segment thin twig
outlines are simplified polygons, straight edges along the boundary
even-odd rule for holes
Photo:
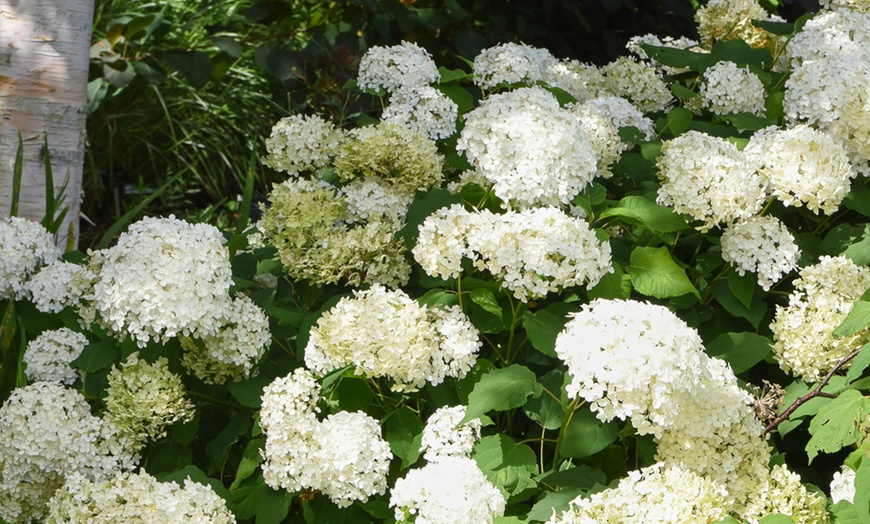
[[[815,397],[836,398],[836,395],[828,393],[823,393],[822,390],[828,383],[835,373],[858,355],[862,348],[855,350],[847,356],[842,359],[830,370],[819,384],[812,391],[805,395],[796,399],[785,411],[765,427],[761,435],[762,438],[775,429],[778,425],[787,420],[790,415],[802,405]]]

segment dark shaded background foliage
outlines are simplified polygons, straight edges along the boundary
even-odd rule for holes
[[[232,219],[248,172],[253,172],[257,194],[264,195],[278,177],[257,162],[273,123],[282,117],[295,112],[328,114],[338,122],[354,119],[371,109],[342,86],[355,76],[360,56],[372,45],[394,45],[405,39],[428,49],[442,66],[457,67],[484,48],[511,40],[549,49],[555,56],[603,65],[621,55],[628,38],[649,33],[674,37],[694,35],[694,0],[352,0],[333,2],[312,0],[97,0],[93,39],[84,212],[93,225],[82,223],[82,250],[95,246],[113,220],[149,196],[153,199],[131,216],[175,214],[193,220],[207,220],[220,225]],[[817,6],[815,0],[767,1],[766,5],[791,20]]]

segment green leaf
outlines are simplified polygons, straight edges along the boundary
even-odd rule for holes
[[[590,300],[597,298],[612,299],[627,299],[631,296],[632,285],[630,276],[626,274],[618,264],[613,263],[613,272],[604,275],[595,286],[587,291],[587,295]]]
[[[676,136],[680,135],[688,129],[694,115],[690,110],[680,107],[675,107],[667,115],[668,126],[675,137]]]
[[[166,52],[163,57],[169,67],[181,73],[190,85],[196,89],[202,88],[211,79],[212,69],[212,62],[211,58],[207,53],[199,51],[187,51],[183,52]]]
[[[853,390],[846,390],[826,406],[824,411],[817,414],[810,423],[809,430],[811,437],[806,446],[807,453],[810,464],[819,452],[834,453],[858,441],[863,435],[858,426],[865,421],[870,411],[870,400],[866,399],[860,392]]]
[[[795,31],[795,26],[793,23],[767,20],[752,20],[751,22],[753,26],[758,27],[774,35],[787,36],[792,35]]]
[[[462,196],[453,194],[446,190],[442,189],[432,189],[413,201],[408,209],[406,216],[406,224],[403,228],[400,233],[404,239],[407,247],[410,251],[414,246],[418,235],[418,229],[428,216],[437,210],[444,207],[448,207],[453,204],[462,204]]]
[[[114,340],[107,339],[87,345],[76,359],[70,363],[72,367],[88,373],[92,373],[104,369],[108,369],[119,360],[120,354],[120,348]]]
[[[662,206],[642,196],[635,195],[626,197],[619,201],[616,207],[605,210],[601,213],[600,218],[617,217],[628,223],[645,227],[653,231],[662,232],[674,232],[690,228],[685,219],[668,207]]]
[[[846,376],[846,380],[850,383],[861,377],[864,372],[870,364],[870,344],[865,344],[857,355],[852,361]]]
[[[244,49],[242,45],[238,43],[236,39],[230,36],[212,36],[211,39],[212,43],[219,49],[234,58],[240,57]]]
[[[751,308],[756,285],[756,278],[754,274],[748,272],[741,276],[735,270],[728,274],[727,278],[728,288],[739,302],[748,309]]]
[[[865,456],[856,471],[855,486],[855,496],[853,502],[856,513],[858,518],[862,524],[870,524],[870,460]]]
[[[670,87],[672,93],[680,100],[684,102],[690,100],[698,95],[695,91],[689,89],[678,83],[673,83]]]
[[[764,317],[768,310],[765,301],[758,296],[754,296],[750,307],[748,308],[739,301],[730,290],[727,282],[721,281],[713,287],[712,293],[717,302],[729,313],[735,317],[747,319],[757,331]]]
[[[751,113],[742,112],[734,114],[722,115],[718,117],[728,122],[739,130],[757,131],[758,130],[775,124],[776,122],[773,120],[757,116]]]
[[[486,311],[498,317],[499,321],[504,321],[502,309],[493,293],[489,290],[484,288],[476,288],[470,292],[471,301],[480,306]]]
[[[541,310],[534,313],[530,311],[526,311],[523,316],[523,327],[533,347],[545,355],[556,358],[555,347],[556,336],[562,331],[567,320],[566,318],[561,318],[545,310]]]
[[[783,514],[776,513],[774,514],[769,514],[765,516],[759,520],[759,524],[795,524],[791,517]]]
[[[662,47],[645,44],[640,45],[647,53],[653,59],[661,64],[678,68],[689,68],[696,71],[700,70],[706,55],[701,53],[683,49],[678,49],[670,47]]]
[[[772,63],[772,55],[766,49],[760,48],[754,48],[744,41],[739,39],[715,42],[705,60],[706,67],[712,66],[716,63],[723,61],[728,61],[735,62],[739,67],[750,65],[764,70],[768,64]]]
[[[535,503],[528,515],[528,519],[532,521],[539,521],[544,522],[550,520],[554,513],[557,517],[570,507],[570,503],[585,491],[579,488],[565,488],[558,491],[550,492],[545,492],[544,496]]]
[[[388,443],[393,454],[401,460],[401,469],[403,470],[414,464],[420,456],[420,446],[423,424],[417,414],[407,406],[400,406],[385,417],[383,422],[385,439]]]
[[[170,473],[166,473],[157,475],[158,480],[162,482],[175,482],[181,486],[184,486],[188,479],[193,482],[209,486],[219,495],[226,500],[231,510],[232,506],[230,499],[230,493],[218,479],[207,476],[204,472],[194,465],[189,465],[181,469]]]
[[[700,294],[691,282],[682,268],[674,261],[666,248],[662,247],[638,247],[633,250],[630,259],[630,265],[627,269],[634,287],[639,293],[659,299],[676,297],[691,293],[700,299]]]
[[[587,492],[597,485],[605,485],[607,482],[607,476],[603,471],[583,465],[579,465],[565,470],[549,473],[539,479],[539,483],[550,488],[571,487],[579,488]]]
[[[852,336],[867,329],[870,324],[870,290],[867,290],[853,306],[849,313],[840,325],[834,330],[833,335],[839,338]]]
[[[448,69],[442,66],[443,67],[439,67],[440,81],[441,83],[445,83],[462,80],[466,80],[471,78],[471,74],[468,73],[463,70],[459,69]]]
[[[584,458],[599,452],[615,441],[618,435],[619,429],[617,424],[613,422],[602,422],[589,409],[583,408],[575,412],[564,433],[561,451],[562,456],[578,458]]]
[[[529,399],[523,407],[524,411],[529,418],[537,423],[542,427],[549,430],[555,430],[560,428],[563,420],[564,409],[560,401],[549,394],[544,393],[536,397]],[[564,371],[558,368],[552,370],[540,378],[540,382],[544,388],[555,395],[559,393],[565,380]]]
[[[478,417],[492,410],[501,411],[520,407],[525,403],[529,396],[536,396],[542,393],[542,386],[537,381],[535,374],[526,367],[514,364],[505,368],[492,370],[481,377],[469,395],[466,415],[460,423],[463,423]]]
[[[127,86],[136,77],[136,69],[127,62],[118,60],[113,63],[107,63],[103,64],[103,78],[116,88],[121,88]]]
[[[511,437],[503,434],[482,437],[474,448],[472,457],[489,480],[506,491],[510,497],[508,502],[515,502],[526,494],[530,495],[537,485],[533,478],[538,469],[536,456],[534,452],[528,445],[515,442]]]
[[[205,447],[205,454],[209,461],[209,465],[208,469],[210,473],[214,473],[224,461],[226,455],[239,438],[251,428],[252,423],[249,411],[239,411],[226,423],[222,429]]]
[[[771,352],[771,340],[766,337],[750,332],[740,332],[738,333],[725,333],[717,337],[707,345],[707,353],[711,356],[720,358],[730,364],[734,373],[738,374],[749,369],[759,362],[765,359]]]
[[[365,411],[371,406],[374,396],[366,380],[357,376],[343,376],[334,391],[335,396],[337,396],[339,409],[350,412],[357,411]]]
[[[298,66],[292,52],[283,48],[269,44],[266,44],[256,49],[254,57],[256,62],[260,67],[280,80],[289,80],[294,76]],[[209,75],[211,69],[209,65]]]
[[[293,499],[294,495],[284,490],[276,491],[265,484],[261,484],[249,492],[246,497],[238,502],[236,516],[242,519],[256,518],[256,524],[269,523],[280,524],[286,517]]]
[[[854,262],[859,265],[866,265],[870,264],[870,224],[865,224],[859,240],[856,242],[852,243],[844,250],[842,254]]]
[[[263,390],[272,380],[266,377],[256,377],[242,382],[232,384],[227,387],[231,395],[242,405],[254,409],[259,409],[261,402],[261,398]]]
[[[236,472],[235,478],[230,487],[230,491],[236,489],[242,481],[250,477],[265,460],[261,452],[265,444],[265,438],[260,438],[249,441],[244,450]]]
[[[474,98],[470,92],[465,87],[454,84],[440,84],[435,86],[435,88],[442,92],[446,96],[456,103],[458,107],[459,114],[464,114],[470,111],[474,108]]]
[[[855,182],[852,186],[851,190],[845,197],[842,204],[847,208],[855,211],[864,216],[870,217],[870,189],[865,185]]]

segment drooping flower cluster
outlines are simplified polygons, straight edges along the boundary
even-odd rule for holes
[[[488,271],[519,299],[524,301],[542,297],[561,288],[586,284],[593,287],[602,276],[612,270],[609,244],[600,241],[585,221],[570,216],[555,208],[535,208],[501,214],[495,214],[487,210],[471,213],[459,204],[437,210],[420,225],[417,243],[413,251],[416,260],[428,274],[446,279],[460,275],[462,258],[469,258],[477,269]]]
[[[466,115],[466,123],[457,142],[457,150],[464,151],[469,161],[481,175],[491,182],[495,194],[507,204],[522,208],[539,205],[565,205],[591,181],[597,170],[595,152],[577,119],[561,107],[553,95],[539,86],[519,89],[491,96]]]
[[[504,515],[505,503],[504,495],[486,477],[472,458],[454,456],[444,458],[408,472],[406,476],[397,481],[390,494],[390,506],[394,507],[396,521],[405,521],[412,519],[419,524],[433,524],[450,522],[456,524],[491,524],[494,518]]]
[[[41,266],[52,263],[60,256],[52,236],[41,224],[19,217],[7,217],[0,219],[0,299],[13,299],[20,300],[27,297],[26,284],[29,279]]]
[[[194,414],[193,404],[185,397],[186,391],[180,377],[169,370],[167,358],[162,357],[151,363],[138,358],[138,353],[132,353],[118,369],[114,365],[107,378],[105,419],[115,427],[118,434],[127,437],[141,445],[149,441],[155,441],[166,435],[168,426],[177,420],[190,421]]]
[[[318,116],[291,115],[278,121],[272,128],[271,135],[265,142],[267,155],[261,159],[263,164],[276,170],[295,176],[304,171],[318,171],[327,165],[344,139],[344,133],[329,122]]]
[[[340,412],[331,415],[321,422],[316,417],[320,387],[309,371],[298,367],[293,373],[275,380],[263,390],[260,422],[266,437],[263,470],[264,480],[270,487],[295,492],[305,488],[321,491],[340,507],[348,506],[357,500],[364,502],[372,495],[385,493],[386,479],[392,454],[388,444],[383,440],[378,422],[362,412]]]
[[[44,518],[48,511],[48,500],[70,474],[78,473],[90,479],[97,479],[109,472],[132,467],[136,460],[103,420],[91,414],[85,398],[78,392],[55,382],[37,382],[27,386],[15,389],[0,409],[0,518],[10,522],[27,522]]]
[[[721,240],[722,258],[734,267],[741,276],[747,271],[756,273],[759,285],[766,291],[784,275],[796,268],[800,252],[793,236],[779,219],[773,216],[754,216],[728,226],[723,233]]]
[[[627,99],[642,111],[650,112],[664,110],[672,103],[673,97],[667,85],[661,77],[654,66],[631,57],[623,56],[604,66],[602,70],[605,75],[605,87],[613,94]]]
[[[232,512],[227,508],[226,503],[210,486],[185,479],[183,488],[174,482],[161,482],[144,471],[138,473],[118,472],[106,479],[94,480],[78,474],[69,476],[62,488],[57,491],[48,506],[47,524],[60,524],[74,522],[86,522],[94,524],[114,524],[118,523],[143,524],[161,523],[172,524],[234,524],[236,520]]]
[[[760,130],[753,135],[744,151],[745,155],[751,156],[759,163],[758,171],[768,182],[768,191],[787,206],[805,206],[816,214],[822,211],[830,215],[837,210],[850,188],[851,179],[856,175],[849,161],[848,155],[839,142],[829,135],[804,125],[799,124],[782,130],[773,127]]]
[[[481,422],[479,417],[459,425],[466,413],[466,405],[440,407],[430,416],[422,432],[420,447],[426,461],[431,463],[441,460],[446,457],[469,457],[474,446],[480,438]]]
[[[81,353],[88,342],[87,338],[83,335],[66,328],[42,332],[38,337],[28,342],[23,359],[26,366],[25,373],[29,381],[34,382],[40,381],[53,382],[59,382],[66,385],[72,384],[79,375],[70,365]]]
[[[766,197],[766,181],[735,145],[722,138],[712,136],[696,131],[689,131],[663,144],[662,154],[657,161],[661,186],[658,191],[657,203],[673,207],[678,212],[687,214],[705,223],[700,228],[705,230],[719,224],[726,224],[755,215],[759,212]]]
[[[216,227],[205,224],[193,224],[171,217],[165,218],[145,218],[131,225],[127,232],[121,234],[116,245],[93,256],[92,262],[98,269],[98,278],[93,288],[93,302],[105,326],[119,338],[131,336],[141,348],[151,340],[164,341],[179,334],[203,336],[217,333],[229,313],[230,299],[228,291],[232,283],[230,262],[223,236]]]
[[[739,68],[736,63],[729,61],[721,61],[705,70],[699,95],[703,107],[718,115],[723,115],[746,112],[759,116],[763,115],[765,111],[765,91],[764,86],[759,77],[750,71],[748,67]]]
[[[856,264],[843,256],[834,257],[822,256],[818,263],[801,269],[786,307],[777,305],[773,322],[770,327],[774,336],[773,352],[782,369],[809,382],[818,381],[840,360],[867,341],[867,331],[860,332],[851,337],[835,338],[832,333],[842,322],[851,310],[854,302],[870,287],[870,269]]]
[[[344,298],[320,317],[310,332],[308,345],[305,349],[305,362],[307,367],[318,373],[324,374],[347,365],[354,365],[355,373],[373,377],[388,377],[394,381],[392,388],[398,391],[414,391],[429,383],[437,386],[446,376],[463,378],[476,360],[480,344],[477,330],[457,306],[443,308],[422,306],[400,290],[389,291],[381,286],[374,286],[366,291],[357,291],[354,296]]]
[[[215,335],[208,335],[199,340],[184,336],[180,340],[183,350],[182,363],[189,372],[207,383],[218,384],[229,382],[237,382],[250,377],[256,365],[265,353],[271,341],[268,316],[246,295],[238,295],[232,302],[230,317],[230,322]]]
[[[548,520],[546,524],[621,524],[630,523],[685,524],[706,524],[728,517],[726,497],[718,485],[691,470],[679,466],[659,462],[641,470],[629,472],[627,477],[620,481],[618,487],[596,493],[588,498],[578,497],[562,515]]]
[[[45,313],[59,313],[64,307],[76,305],[81,297],[73,284],[82,271],[86,271],[86,267],[63,261],[56,261],[43,267],[25,284],[26,294],[37,309]]]

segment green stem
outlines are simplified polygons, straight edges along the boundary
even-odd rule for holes
[[[552,470],[556,471],[560,460],[560,453],[566,432],[575,412],[585,403],[578,398],[576,398],[571,401],[566,411],[567,415],[563,419],[556,442],[554,453]]]

